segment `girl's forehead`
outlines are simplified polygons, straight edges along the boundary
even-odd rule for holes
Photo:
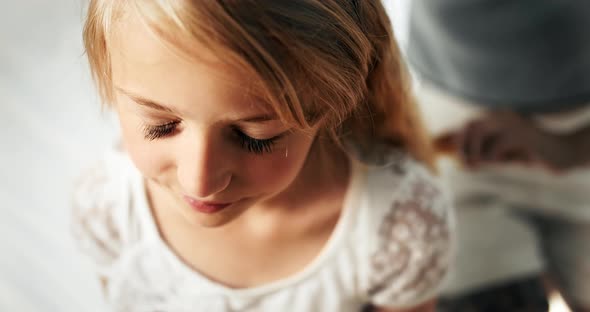
[[[197,42],[191,43],[191,55],[183,53],[170,44],[166,42],[137,18],[130,17],[125,20],[120,21],[118,27],[113,32],[110,45],[113,81],[117,87],[137,89],[137,85],[142,85],[157,92],[162,86],[180,93],[186,93],[189,88],[199,93],[206,92],[213,93],[239,100],[250,100],[255,104],[259,88],[253,76],[223,60],[222,52],[216,51]]]
[[[198,42],[179,42],[175,45],[166,41],[153,29],[148,26],[138,17],[130,14],[127,18],[119,20],[113,29],[108,43],[110,54],[117,54],[128,61],[133,62],[140,63],[145,66],[178,66],[201,67],[204,69],[210,68],[213,72],[230,76],[235,76],[235,71],[223,60],[220,51],[215,51],[211,46],[207,46]]]

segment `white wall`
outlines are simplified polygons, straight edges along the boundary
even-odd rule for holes
[[[109,144],[115,132],[112,119],[102,116],[87,73],[81,42],[82,0],[34,0],[12,1],[0,1],[0,311],[100,311],[97,285],[86,265],[78,255],[70,238],[69,227],[70,192],[73,177],[96,153]]]

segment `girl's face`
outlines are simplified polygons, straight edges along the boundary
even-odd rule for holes
[[[150,185],[155,187],[166,199],[165,209],[174,209],[190,223],[210,227],[220,226],[232,220],[249,207],[274,202],[295,180],[303,167],[315,135],[292,130],[276,119],[276,115],[248,95],[249,79],[236,74],[221,63],[214,53],[204,48],[198,50],[201,63],[186,60],[171,52],[146,28],[138,22],[125,21],[110,45],[113,81],[116,91],[116,106],[127,151]]]

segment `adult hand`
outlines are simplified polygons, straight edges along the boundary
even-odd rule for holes
[[[463,163],[470,169],[475,169],[488,164],[500,164],[515,163],[528,166],[533,165],[540,165],[554,172],[560,172],[568,169],[575,165],[576,161],[575,148],[567,137],[547,132],[540,128],[533,120],[511,112],[491,112],[478,119],[472,121],[460,130],[443,135],[437,142],[451,142]]]

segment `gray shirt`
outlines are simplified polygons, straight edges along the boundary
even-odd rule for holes
[[[590,0],[413,0],[409,34],[408,57],[415,70],[425,79],[443,89],[491,108],[515,110],[526,113],[554,112],[568,110],[590,102]]]

